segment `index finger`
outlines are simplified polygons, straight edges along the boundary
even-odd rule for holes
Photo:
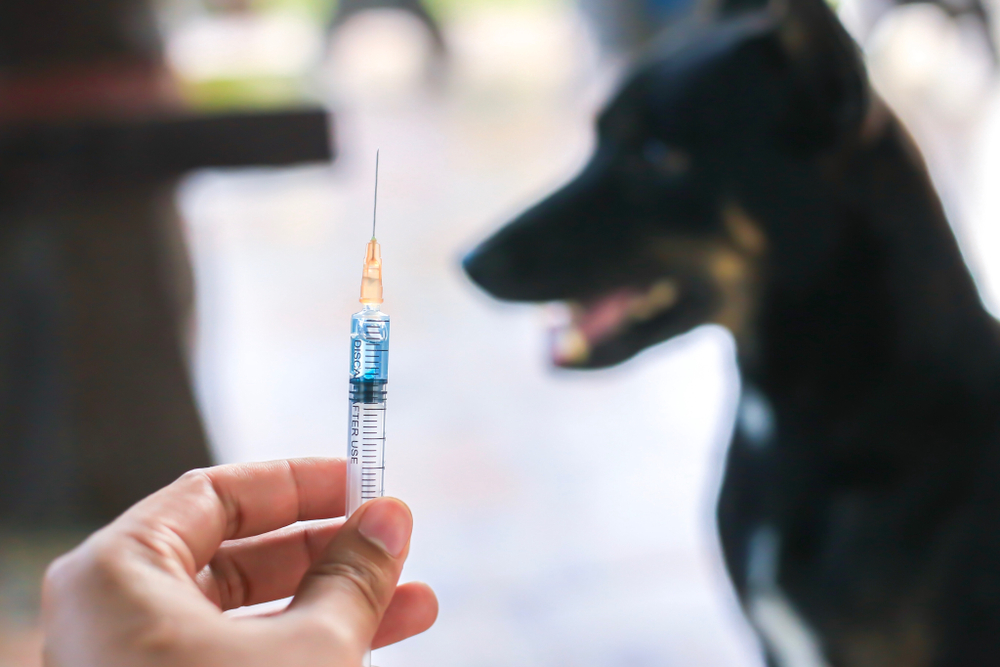
[[[345,463],[342,459],[310,458],[247,464],[234,464],[192,471],[134,506],[107,528],[134,540],[157,555],[176,560],[192,578],[208,563],[223,541],[247,537],[272,531],[299,521],[339,517],[344,514]]]

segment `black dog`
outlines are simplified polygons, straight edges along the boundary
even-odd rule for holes
[[[476,283],[501,300],[571,302],[575,320],[556,341],[555,360],[567,367],[594,368],[619,363],[650,346],[710,321],[728,326],[737,342],[744,391],[717,512],[726,563],[749,618],[763,639],[771,665],[876,667],[975,666],[1000,664],[1000,330],[982,306],[918,153],[898,123],[870,91],[857,49],[822,0],[792,0],[786,8],[751,9],[687,25],[643,63],[600,117],[597,153],[577,179],[496,234],[466,259],[465,268]]]

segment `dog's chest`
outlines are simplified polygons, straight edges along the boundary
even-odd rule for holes
[[[893,544],[897,538],[884,500],[842,490],[831,482],[827,461],[786,447],[781,421],[769,397],[752,385],[745,386],[736,415],[736,426],[719,508],[719,523],[726,559],[750,619],[777,667],[883,667],[921,667],[931,664],[932,640],[927,615],[929,591],[920,589],[927,562],[902,560]]]

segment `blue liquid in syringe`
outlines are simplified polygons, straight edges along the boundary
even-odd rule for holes
[[[366,305],[365,309],[352,317],[349,416],[349,436],[347,470],[347,511],[349,517],[364,502],[382,496],[384,491],[384,462],[388,351],[389,345],[389,316],[381,312],[377,305]]]

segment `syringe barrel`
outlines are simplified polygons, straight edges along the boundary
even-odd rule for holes
[[[366,305],[365,309],[352,317],[349,387],[349,402],[346,507],[348,517],[363,503],[383,495],[386,400],[388,376],[387,372],[390,324],[389,316],[381,312],[377,305]]]

